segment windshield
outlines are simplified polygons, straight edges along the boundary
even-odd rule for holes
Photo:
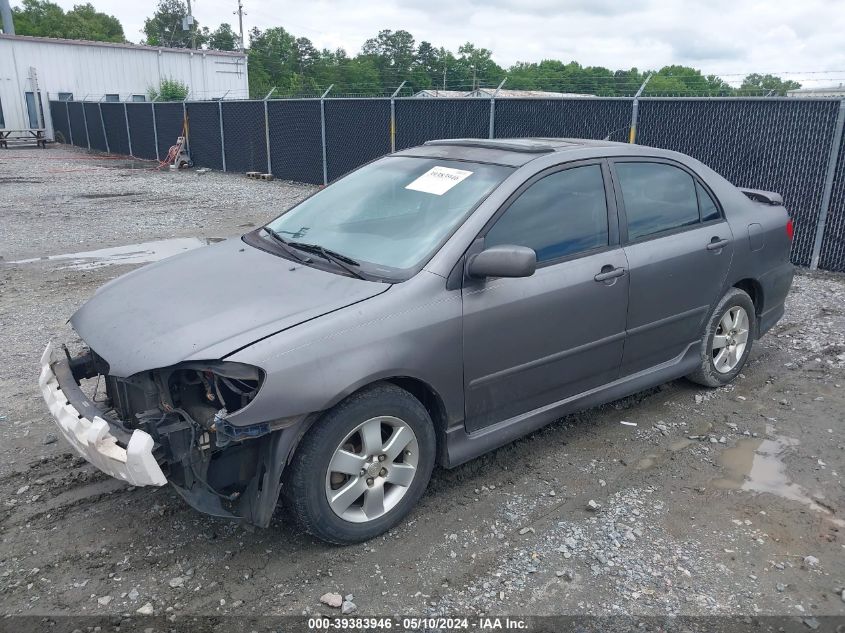
[[[267,225],[290,243],[300,242],[319,246],[356,261],[368,272],[391,275],[391,270],[412,268],[423,262],[464,219],[473,208],[513,171],[508,167],[450,160],[393,156],[381,159],[354,172],[314,195]]]

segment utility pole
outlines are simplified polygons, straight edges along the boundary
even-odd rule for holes
[[[191,0],[187,0],[187,4],[188,12],[186,18],[187,25],[191,35],[191,48],[194,49],[196,48],[196,31],[194,27],[194,20],[192,12]]]
[[[442,88],[445,92],[446,88],[446,84],[447,64],[444,58],[443,80],[443,84]]]
[[[14,23],[9,1],[10,0],[0,0],[0,14],[2,18],[3,33],[10,35],[15,35]]]
[[[238,15],[239,23],[240,52],[244,52],[245,48],[244,44],[243,21],[243,16],[244,14],[243,9],[242,0],[238,0],[238,11],[233,14]]]

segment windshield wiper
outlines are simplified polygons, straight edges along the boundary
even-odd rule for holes
[[[307,263],[311,258],[302,258],[280,234],[269,226],[264,226],[263,228],[286,252],[294,257],[298,262]]]
[[[349,257],[325,248],[319,245],[300,242],[287,242],[288,246],[304,251],[317,254],[321,256],[325,259],[334,263],[355,277],[366,280],[364,276],[352,268],[352,266],[360,266],[359,262]]]

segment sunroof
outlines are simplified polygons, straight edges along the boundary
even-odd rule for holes
[[[514,142],[490,140],[478,139],[443,139],[441,140],[433,140],[425,142],[424,145],[431,146],[462,146],[494,149],[524,153],[550,153],[555,150],[547,144],[535,143],[530,141],[520,142]]]

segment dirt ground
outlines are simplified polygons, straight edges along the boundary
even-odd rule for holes
[[[175,238],[223,238],[243,233],[311,192],[311,186],[255,181],[233,174],[155,171],[149,164],[92,157],[80,151],[54,148],[44,151],[18,149],[0,153],[0,499],[0,614],[125,614],[145,608],[155,614],[258,615],[340,613],[319,603],[326,591],[352,595],[358,614],[727,614],[796,616],[810,629],[820,615],[845,615],[845,516],[843,419],[845,411],[845,277],[799,271],[782,323],[754,346],[749,364],[733,386],[704,390],[683,380],[568,418],[455,470],[435,472],[427,494],[409,519],[388,534],[363,545],[335,548],[306,536],[280,511],[266,531],[199,515],[168,488],[133,488],[103,475],[74,454],[57,435],[37,388],[39,356],[48,341],[72,338],[65,320],[102,284],[150,257],[141,246],[107,259],[46,257]],[[159,245],[162,253],[194,244],[187,240]]]

